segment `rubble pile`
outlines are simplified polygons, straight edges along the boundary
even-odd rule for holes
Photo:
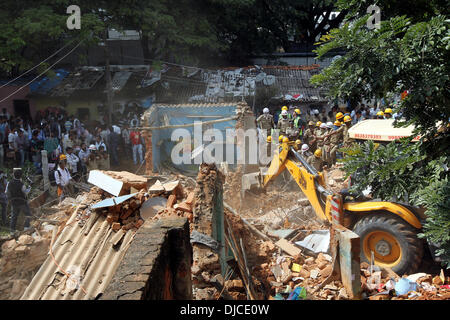
[[[362,298],[367,298],[371,300],[450,300],[450,277],[446,277],[442,269],[440,275],[433,276],[426,273],[418,273],[410,275],[406,275],[400,277],[389,269],[380,268],[377,266],[371,266],[367,263],[363,262],[361,265],[361,272]]]
[[[2,252],[0,260],[0,299],[5,300],[12,300],[19,299],[32,279],[35,274],[47,257],[52,233],[50,229],[49,232],[42,232],[42,236],[34,235],[33,236],[24,234],[17,239],[12,239],[3,243],[1,248]]]
[[[203,235],[207,239],[212,240],[213,230],[213,216],[218,209],[217,205],[219,200],[218,195],[222,192],[224,177],[214,164],[201,164],[196,182],[196,187],[194,191],[194,205],[193,222],[191,226],[191,230]],[[212,281],[217,276],[221,274],[221,268],[218,251],[211,248],[204,243],[195,242],[193,245],[193,262],[191,270],[192,274],[194,299],[199,300],[210,300],[217,296],[218,292]]]

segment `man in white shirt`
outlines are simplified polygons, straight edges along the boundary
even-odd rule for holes
[[[102,141],[102,137],[101,136],[97,136],[96,138],[95,147],[96,145],[96,150],[99,150],[100,146],[103,146],[105,150],[106,151],[107,151],[106,144]]]
[[[73,193],[73,186],[71,183],[72,178],[68,169],[66,168],[67,158],[63,153],[59,157],[59,161],[58,166],[54,173],[55,175],[55,181],[57,185],[57,193],[60,198],[60,203],[66,195],[74,194]]]

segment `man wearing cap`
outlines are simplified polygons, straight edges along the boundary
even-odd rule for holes
[[[307,159],[307,163],[311,165],[313,167],[319,172],[323,171],[323,170],[325,167],[324,163],[322,159],[322,151],[320,148],[316,150],[313,155],[312,155]]]
[[[319,126],[319,130],[317,131],[316,132],[315,136],[312,142],[315,143],[317,143],[317,149],[323,149],[324,143],[324,139],[327,134],[327,126],[325,123],[321,123]],[[321,156],[323,155],[323,151],[322,151],[321,152]]]
[[[24,227],[25,230],[29,230],[31,214],[27,199],[27,196],[31,190],[31,187],[26,187],[21,180],[22,176],[22,168],[13,168],[13,179],[8,183],[6,187],[6,191],[7,197],[11,204],[12,209],[12,213],[10,226],[10,230],[13,235],[16,230],[16,225],[18,216],[22,211],[26,217]]]
[[[342,142],[343,138],[344,127],[340,121],[336,120],[337,121],[333,124],[337,127],[337,129],[330,133],[329,136],[330,144],[331,142],[330,157],[331,165],[334,165],[336,162],[336,154],[338,149],[339,149]]]
[[[315,123],[311,121],[308,122],[308,126],[306,129],[303,133],[303,142],[307,144],[310,144],[311,140],[312,141],[314,133],[313,133],[315,125]],[[313,149],[313,147],[311,144],[311,149]]]
[[[72,178],[69,171],[66,167],[67,159],[66,155],[62,154],[59,157],[58,166],[54,173],[55,177],[55,181],[57,185],[57,194],[59,198],[61,202],[65,196],[69,195],[74,193],[73,186],[71,182]]]
[[[287,134],[288,128],[289,130],[292,126],[292,125],[291,121],[288,118],[288,113],[285,109],[281,112],[281,116],[278,122],[277,127],[280,131],[280,134],[286,136]]]
[[[293,117],[293,125],[294,129],[296,129],[298,133],[298,137],[299,135],[301,137],[303,133],[302,131],[304,126],[304,124],[302,120],[300,115],[301,113],[300,108],[299,110],[298,108],[294,110]]]
[[[390,108],[386,108],[384,112],[384,115],[385,119],[391,119],[392,117],[392,109]]]
[[[258,117],[256,121],[257,121],[258,128],[260,128],[262,132],[266,132],[266,137],[271,136],[271,131],[275,126],[274,122],[273,117],[269,112],[269,108],[264,108],[263,110],[263,114]]]
[[[306,159],[307,159],[313,154],[308,150],[310,149],[308,145],[307,144],[303,144],[301,147],[301,155]]]

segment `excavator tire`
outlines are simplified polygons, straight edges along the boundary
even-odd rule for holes
[[[423,243],[417,236],[417,231],[405,221],[400,218],[387,213],[381,213],[379,214],[371,214],[363,217],[354,226],[353,231],[360,236],[361,242],[361,260],[370,263],[372,250],[374,253],[374,261],[376,265],[390,268],[399,275],[410,274],[416,272],[420,264],[423,254]]]

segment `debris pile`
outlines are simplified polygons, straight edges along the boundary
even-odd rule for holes
[[[19,299],[35,274],[47,257],[51,239],[51,231],[41,236],[33,236],[25,234],[21,235],[18,240],[14,239],[4,242],[1,248],[2,252],[2,256],[0,260],[0,298],[3,300],[14,300]]]
[[[401,278],[391,270],[387,268],[380,268],[376,265],[372,266],[364,262],[361,265],[361,270],[362,298],[367,298],[371,300],[450,300],[450,277],[444,275],[443,269],[440,274],[435,276],[425,273],[418,273],[410,275],[405,275]]]
[[[197,184],[194,193],[194,201],[193,222],[191,225],[191,242],[193,246],[193,264],[191,269],[193,278],[193,287],[194,299],[199,300],[212,300],[218,293],[218,289],[224,285],[223,280],[216,277],[221,274],[221,268],[219,256],[220,249],[219,246],[213,238],[213,216],[217,214],[220,210],[219,206],[220,196],[223,191],[223,185],[224,177],[214,164],[201,164],[196,182]]]

